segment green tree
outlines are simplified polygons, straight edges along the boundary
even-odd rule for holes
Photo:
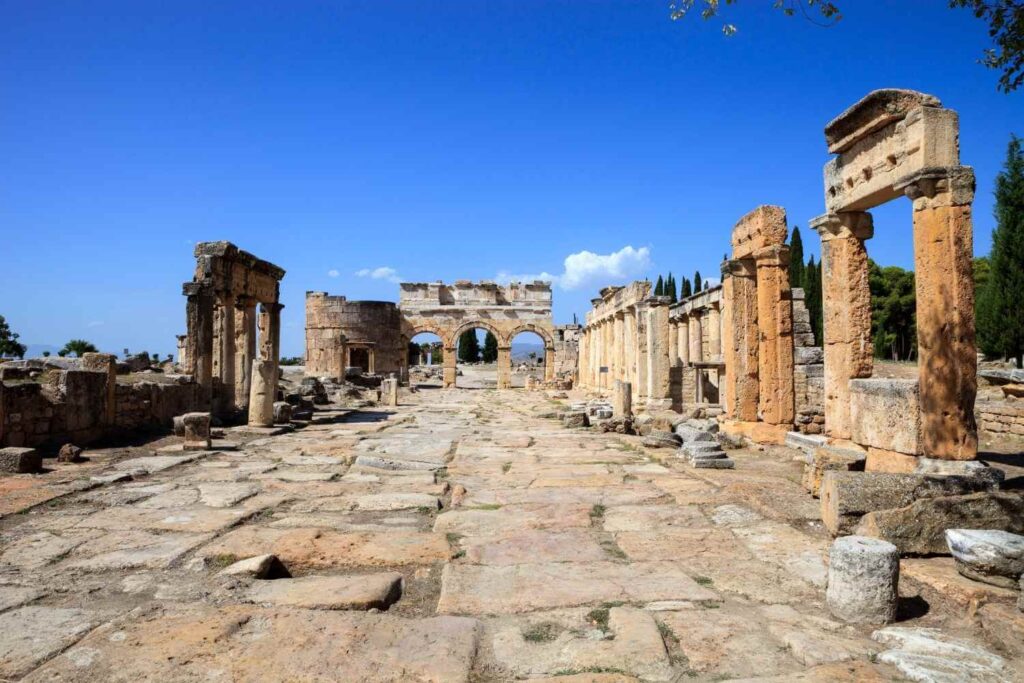
[[[790,286],[794,288],[802,287],[804,280],[805,263],[804,260],[804,253],[801,235],[798,227],[794,225],[790,241],[790,257],[789,274]]]
[[[0,314],[0,357],[10,357],[23,358],[26,351],[26,346],[18,341],[19,334],[12,332],[4,317]]]
[[[976,321],[979,344],[985,354],[1017,359],[1018,367],[1024,367],[1024,309],[1021,303],[1024,299],[1024,156],[1021,139],[1012,135],[1003,171],[996,177],[995,208],[996,227],[993,234],[988,281],[978,297]]]
[[[58,354],[63,357],[69,354],[73,354],[78,357],[82,357],[85,353],[92,352],[96,352],[99,350],[91,343],[82,339],[73,339],[66,343]]]
[[[821,272],[812,255],[809,259],[804,271],[804,277],[802,287],[805,292],[805,304],[808,309],[813,334],[817,345],[823,345],[823,300],[822,295]]]
[[[691,282],[688,278],[684,277],[681,288],[680,293],[680,298],[685,299],[689,297],[693,294]]]
[[[695,272],[693,284],[693,294],[699,293],[702,289],[702,281],[701,276],[699,270]]]
[[[875,357],[893,360],[909,360],[915,356],[917,347],[916,328],[916,297],[914,273],[896,266],[882,267],[869,259],[869,286],[871,294],[872,337]]]
[[[664,284],[662,276],[659,275],[654,289],[653,296],[662,296],[664,291]]]
[[[990,278],[991,270],[991,262],[989,256],[983,256],[979,257],[975,257],[973,261],[973,276],[976,293],[980,295],[981,291],[985,288]]]
[[[670,271],[666,283],[665,294],[670,297],[671,304],[678,302],[676,280]]]
[[[458,342],[458,360],[461,362],[475,362],[479,360],[480,356],[480,349],[475,329],[469,329],[462,333]]]
[[[489,331],[486,332],[482,355],[483,361],[488,363],[496,361],[498,356],[498,344],[497,339],[493,333]]]

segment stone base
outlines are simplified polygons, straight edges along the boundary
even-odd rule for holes
[[[900,578],[909,582],[911,588],[918,588],[927,602],[944,602],[955,606],[968,615],[973,615],[981,605],[992,603],[1014,604],[1018,594],[1016,590],[1002,588],[974,581],[964,577],[957,571],[953,557],[934,557],[933,558],[905,559],[901,561]]]
[[[820,435],[812,435],[794,431],[790,431],[786,433],[785,444],[788,447],[804,451],[808,456],[812,456],[817,449],[827,444],[827,438]]]
[[[787,435],[792,429],[792,424],[776,425],[760,422],[749,422],[725,420],[721,424],[721,431],[731,436],[746,438],[758,444],[764,444],[785,445]]]
[[[918,456],[873,447],[869,446],[865,468],[865,471],[872,472],[903,473],[912,473],[916,471],[919,460]]]

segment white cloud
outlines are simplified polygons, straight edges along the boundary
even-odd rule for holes
[[[340,273],[337,269],[331,269],[327,271],[327,275],[332,278],[336,278],[339,277]]]
[[[548,273],[515,275],[503,271],[495,278],[498,282],[543,280],[553,283],[566,290],[578,289],[592,283],[608,284],[608,280],[621,281],[644,274],[651,265],[649,247],[636,248],[628,245],[617,251],[607,254],[598,254],[585,250],[571,254],[564,259],[562,275]]]
[[[404,279],[397,272],[394,268],[383,266],[374,269],[366,268],[356,271],[355,275],[359,277],[367,277],[372,279],[383,280],[393,283],[401,283]]]

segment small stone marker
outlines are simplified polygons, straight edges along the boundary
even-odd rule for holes
[[[210,413],[194,412],[184,414],[181,418],[184,439],[183,450],[208,450],[211,446],[211,436],[210,431],[211,419]]]
[[[82,448],[70,443],[66,443],[60,448],[57,458],[58,462],[65,463],[77,463],[82,461]]]
[[[954,558],[958,572],[967,578],[1012,589],[1016,589],[1024,569],[1024,536],[999,530],[963,529],[946,529],[945,534],[950,551]]]
[[[632,417],[631,395],[632,393],[632,384],[629,382],[624,382],[620,380],[615,380],[613,387],[612,412],[614,417],[621,418]]]
[[[32,473],[40,471],[42,467],[42,457],[34,448],[14,447],[0,448],[0,473],[18,474],[23,473]]]
[[[893,544],[877,539],[855,536],[846,536],[837,539],[831,547],[827,591],[827,604],[833,616],[846,622],[880,624],[890,623],[895,620],[898,596],[899,556],[897,548]]]
[[[287,424],[291,422],[292,416],[292,408],[291,404],[285,401],[278,401],[273,404],[273,420],[275,424]]]
[[[381,381],[381,401],[384,405],[394,407],[398,406],[398,394],[399,382],[397,378],[393,377],[389,377]]]

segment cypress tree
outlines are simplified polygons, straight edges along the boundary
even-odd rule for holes
[[[488,363],[496,361],[498,356],[498,342],[493,332],[487,331],[485,338],[482,354],[483,361]]]
[[[654,289],[653,296],[662,296],[664,289],[664,284],[663,279],[661,275],[659,275]]]
[[[1018,368],[1024,363],[1024,308],[1021,304],[1024,299],[1024,152],[1020,138],[1011,136],[1003,171],[996,177],[995,206],[996,227],[994,231],[988,280],[978,298],[976,320],[980,347],[987,354],[1016,359]]]
[[[458,360],[462,362],[477,362],[480,358],[480,349],[475,329],[469,329],[461,334],[458,343]]]
[[[804,273],[805,269],[803,245],[801,235],[798,227],[794,226],[790,242],[790,256],[789,275],[791,288],[801,288],[804,281]]]
[[[802,285],[805,292],[805,303],[809,311],[811,326],[817,345],[823,345],[823,308],[821,278],[821,272],[812,255],[808,261],[804,273]]]
[[[680,294],[682,299],[690,297],[693,293],[691,284],[688,278],[684,277],[681,288]]]
[[[675,303],[678,301],[676,283],[674,277],[671,272],[669,272],[666,283],[665,294],[670,297],[670,302]]]
[[[699,270],[695,272],[693,286],[693,294],[699,293],[702,289],[702,282],[701,277]]]

